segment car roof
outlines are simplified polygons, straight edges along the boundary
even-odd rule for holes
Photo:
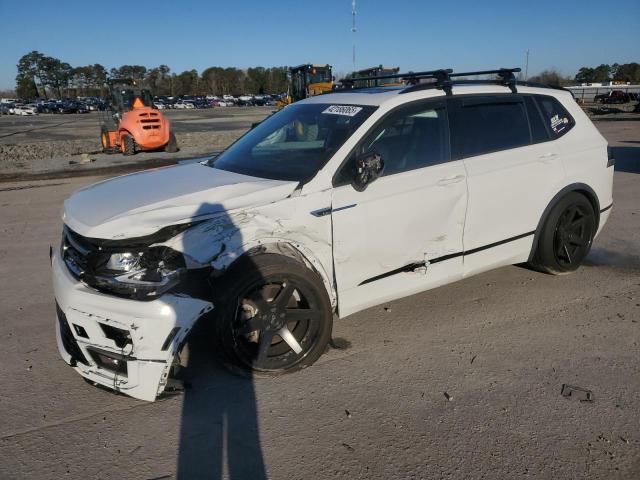
[[[380,106],[393,100],[397,100],[399,95],[406,96],[407,101],[415,100],[421,98],[428,98],[444,96],[444,90],[436,88],[429,88],[404,94],[401,92],[408,87],[402,86],[376,87],[341,91],[310,97],[297,103],[364,105],[371,106]],[[508,94],[512,92],[508,87],[499,85],[454,85],[452,89],[453,96],[472,94]],[[566,90],[551,88],[517,85],[518,93],[549,95],[558,97],[567,96],[571,97],[571,93]]]

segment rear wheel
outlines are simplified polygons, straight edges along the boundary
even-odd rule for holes
[[[135,153],[135,142],[132,136],[128,134],[124,134],[121,138],[122,146],[122,153],[125,155],[134,155]]]
[[[273,374],[295,371],[313,364],[324,352],[331,337],[333,315],[331,305],[322,281],[317,274],[291,258],[273,254],[262,254],[241,259],[221,281],[222,288],[214,293],[217,312],[215,319],[215,336],[224,355],[225,363],[230,367],[239,367],[244,370]]]
[[[166,146],[165,147],[165,151],[169,153],[175,153],[179,151],[176,138],[174,133],[172,131],[170,134],[169,140]]]
[[[564,274],[574,271],[580,266],[590,250],[595,233],[596,225],[595,213],[592,205],[584,195],[576,192],[571,192],[559,201],[557,205],[552,209],[542,229],[533,263],[535,267],[552,274]]]

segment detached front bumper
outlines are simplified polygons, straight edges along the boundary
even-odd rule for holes
[[[170,368],[176,353],[186,336],[201,316],[213,309],[211,302],[180,295],[166,294],[152,301],[140,301],[125,299],[101,293],[88,287],[75,279],[70,273],[58,253],[54,252],[51,259],[57,319],[56,332],[58,348],[62,358],[86,379],[142,400],[153,401],[166,387]]]

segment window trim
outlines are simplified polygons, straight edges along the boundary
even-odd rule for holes
[[[552,136],[546,123],[538,102],[535,97],[535,94],[523,94],[522,97],[524,101],[530,128],[531,137],[531,141],[530,145],[535,145],[555,140]],[[541,123],[543,128],[547,135],[545,136],[548,138],[534,142],[533,137],[532,116],[534,116],[536,115]],[[535,112],[530,112],[525,97],[530,98],[533,105],[535,109]]]
[[[333,188],[340,187],[351,184],[347,182],[339,182],[338,177],[353,155],[360,149],[362,145],[379,126],[391,116],[404,109],[409,109],[423,105],[428,106],[433,105],[433,109],[441,107],[443,109],[445,117],[444,122],[446,141],[445,145],[447,149],[448,158],[444,161],[434,165],[439,165],[453,161],[451,146],[449,111],[447,99],[443,96],[432,97],[415,100],[400,104],[392,108],[382,115],[361,137],[356,144],[345,157],[333,174],[331,183]],[[395,175],[408,172],[413,170],[408,170],[404,172],[396,172],[388,177],[392,177]]]

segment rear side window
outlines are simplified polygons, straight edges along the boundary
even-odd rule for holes
[[[511,149],[531,144],[531,137],[527,113],[523,100],[520,96],[511,95],[507,97],[472,97],[454,100],[451,118],[451,135],[452,153],[455,159],[474,156],[501,150]]]
[[[536,99],[542,113],[546,126],[553,138],[558,138],[567,133],[575,124],[575,122],[568,112],[556,98],[548,96],[538,95]]]

